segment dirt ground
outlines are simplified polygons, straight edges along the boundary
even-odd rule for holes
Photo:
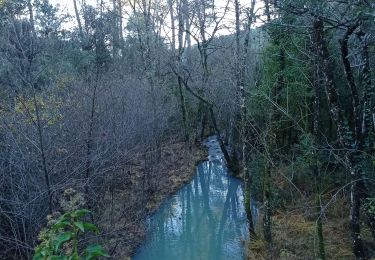
[[[146,237],[146,228],[145,221],[147,216],[160,207],[163,201],[178,190],[192,179],[196,172],[196,166],[199,162],[207,157],[207,153],[204,147],[200,146],[194,146],[190,149],[184,142],[171,142],[162,145],[162,147],[156,151],[140,152],[135,154],[128,160],[121,171],[113,173],[105,195],[98,208],[98,218],[97,223],[102,231],[101,236],[103,242],[113,259],[129,259],[139,245]]]

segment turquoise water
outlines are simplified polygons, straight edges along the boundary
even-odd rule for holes
[[[245,242],[248,238],[248,227],[244,203],[241,181],[229,176],[224,161],[219,145],[215,137],[211,137],[205,142],[209,150],[209,159],[197,165],[197,173],[193,180],[165,202],[159,210],[148,219],[148,234],[147,239],[132,258],[138,260],[190,260],[208,259],[212,260],[223,259],[244,259],[245,253]]]

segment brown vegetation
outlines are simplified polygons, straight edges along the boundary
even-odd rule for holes
[[[318,259],[318,249],[316,229],[316,220],[309,217],[306,213],[306,209],[310,206],[314,205],[314,200],[311,198],[311,203],[307,204],[300,201],[300,207],[291,207],[284,210],[280,210],[275,213],[272,218],[273,232],[274,241],[273,248],[274,259]],[[350,245],[350,239],[347,233],[349,223],[348,219],[342,218],[341,214],[348,215],[348,205],[344,202],[347,198],[340,198],[331,208],[327,208],[326,216],[323,216],[325,245],[327,259],[352,259],[352,253]],[[267,259],[266,243],[261,237],[249,242],[248,253],[248,259]],[[258,227],[261,228],[262,223],[258,223]],[[341,207],[344,203],[346,207]]]
[[[146,237],[146,228],[145,224],[146,216],[158,208],[168,196],[174,193],[185,184],[191,180],[196,172],[195,167],[197,162],[204,158],[205,153],[202,147],[194,146],[191,150],[186,144],[181,142],[175,143],[167,143],[161,149],[159,162],[153,166],[152,172],[147,172],[145,168],[146,156],[141,153],[136,154],[127,163],[123,171],[114,173],[111,182],[100,207],[99,220],[100,226],[103,231],[104,238],[108,241],[107,247],[111,254],[116,259],[125,259],[131,256],[135,249]],[[153,183],[143,184],[143,177],[145,173],[158,177],[153,179]],[[142,194],[142,188],[145,184],[145,193]]]

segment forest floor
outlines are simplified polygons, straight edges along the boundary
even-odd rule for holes
[[[272,234],[273,242],[272,255],[273,259],[295,260],[300,259],[308,260],[319,259],[319,255],[317,229],[317,216],[314,195],[300,197],[286,203],[281,207],[274,210],[272,218]],[[349,230],[349,199],[345,193],[334,190],[323,194],[322,199],[322,204],[327,206],[322,213],[323,227],[323,233],[326,259],[336,259],[345,260],[354,259],[352,252]],[[259,220],[256,224],[256,229],[257,237],[248,242],[248,259],[255,260],[268,259],[267,255],[270,251],[267,246],[263,238],[262,217],[264,217],[260,211]],[[362,222],[362,238],[367,248],[374,248],[370,232],[366,224]],[[280,184],[280,180],[274,180],[276,185]]]
[[[312,212],[314,207],[308,207],[309,203],[301,202],[302,207],[289,206],[285,209],[274,212],[272,219],[273,249],[273,259],[319,259],[318,252],[318,243],[316,229],[316,218]],[[325,247],[326,259],[352,259],[351,245],[348,232],[349,226],[348,214],[342,216],[343,212],[347,212],[347,206],[344,198],[340,198],[334,203],[338,203],[332,209],[328,209],[323,218],[323,232]],[[249,242],[249,248],[248,259],[267,259],[268,250],[266,244],[263,239],[259,238]],[[262,227],[262,221],[257,222],[257,232],[261,238]],[[313,197],[310,201],[313,205]]]
[[[129,259],[134,252],[146,237],[146,217],[161,206],[162,203],[172,194],[178,191],[182,186],[191,181],[196,173],[196,165],[208,155],[205,148],[201,146],[194,146],[190,149],[184,142],[172,142],[163,144],[159,152],[157,163],[147,166],[147,157],[144,152],[133,155],[126,165],[123,170],[114,174],[111,187],[106,193],[99,210],[99,225],[102,231],[102,236],[109,252],[113,259]],[[144,176],[151,181],[145,182]]]

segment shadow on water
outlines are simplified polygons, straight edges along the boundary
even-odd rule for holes
[[[214,136],[207,139],[205,143],[209,150],[209,159],[199,164],[197,168],[197,173],[193,180],[176,194],[167,200],[162,206],[148,221],[148,238],[132,258],[138,260],[146,259],[155,260],[184,259],[243,259],[245,255],[245,242],[248,238],[248,226],[244,204],[244,200],[241,181],[229,175],[217,140]]]

